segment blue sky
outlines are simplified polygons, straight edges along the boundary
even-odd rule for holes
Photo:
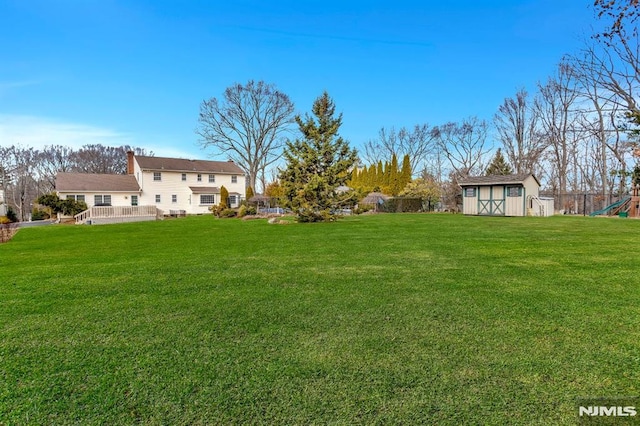
[[[536,82],[546,80],[564,54],[577,52],[594,21],[590,0],[562,0],[354,1],[286,1],[39,0],[0,0],[0,145],[19,144],[38,147],[51,143],[78,147],[86,143],[141,146],[160,155],[207,158],[211,152],[201,150],[195,130],[200,102],[211,97],[220,97],[226,87],[253,79],[272,83],[291,97],[299,113],[308,113],[315,98],[327,90],[344,116],[340,134],[357,148],[376,135],[380,127],[399,127],[425,123],[436,125],[474,115],[490,121],[501,102],[523,87],[534,93]]]

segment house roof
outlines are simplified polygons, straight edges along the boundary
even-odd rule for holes
[[[216,194],[220,193],[220,189],[217,187],[203,187],[189,186],[190,190],[195,194]]]
[[[513,174],[511,175],[496,175],[486,176],[470,177],[462,179],[457,183],[461,186],[472,186],[470,185],[479,186],[499,184],[520,184],[526,180],[527,178],[532,177],[538,185],[540,185],[539,181],[534,175],[530,174]]]
[[[133,175],[99,174],[75,173],[59,172],[56,176],[55,186],[57,191],[66,192],[141,192],[140,186]]]
[[[232,161],[222,162],[218,161],[198,160],[160,157],[140,156],[135,156],[135,159],[142,170],[167,171],[194,172],[233,174],[244,175],[243,170]]]

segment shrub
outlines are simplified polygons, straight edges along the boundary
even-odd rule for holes
[[[84,201],[76,201],[72,199],[67,199],[65,200],[60,200],[58,207],[58,211],[67,216],[73,216],[80,213],[88,208]]]
[[[67,216],[73,216],[87,209],[87,204],[83,201],[77,201],[73,199],[60,199],[56,193],[52,193],[50,194],[44,194],[36,199],[37,203],[47,207],[51,208],[54,213],[61,213]]]
[[[224,207],[220,205],[209,206],[209,211],[211,211],[214,216],[218,217],[220,216],[220,212],[224,209]]]
[[[219,217],[225,218],[229,218],[236,217],[238,213],[236,210],[228,208],[224,208],[219,214]]]
[[[6,217],[9,221],[9,222],[13,223],[18,222],[18,218],[14,210],[9,206],[7,210]]]
[[[381,211],[390,213],[399,212],[417,212],[422,211],[423,207],[422,200],[421,198],[399,197],[395,197],[387,200],[381,205]]]
[[[331,214],[328,210],[315,211],[308,208],[298,209],[296,220],[301,223],[320,222],[330,222],[336,220],[336,216]]]
[[[245,216],[247,213],[247,206],[244,204],[242,204],[238,210],[237,215],[237,216],[241,218]]]
[[[38,221],[42,220],[50,218],[49,217],[49,215],[46,211],[35,208],[33,208],[31,216],[32,221]]]
[[[363,204],[365,205],[359,205],[357,208],[353,209],[353,213],[357,215],[364,213],[373,209],[371,205]]]

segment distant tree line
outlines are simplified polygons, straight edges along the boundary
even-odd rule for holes
[[[15,214],[19,220],[27,220],[32,209],[34,202],[39,196],[52,192],[55,188],[55,175],[60,172],[100,173],[111,174],[126,174],[127,168],[127,151],[132,150],[138,155],[154,155],[146,150],[129,146],[111,147],[98,144],[89,144],[77,149],[59,145],[50,145],[41,150],[30,147],[15,145],[4,147],[0,146],[0,191],[4,191],[5,201]]]
[[[393,154],[391,160],[383,163],[381,159],[377,164],[360,167],[353,170],[351,180],[347,183],[350,187],[363,193],[376,192],[380,192],[391,195],[399,195],[406,186],[412,179],[412,175],[410,159],[409,155],[404,155],[401,167],[399,167],[397,156]]]

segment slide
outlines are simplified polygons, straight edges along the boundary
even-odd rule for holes
[[[631,197],[630,196],[626,196],[620,200],[600,210],[595,211],[589,214],[589,216],[594,216],[607,214],[612,210],[616,208],[621,206],[627,202],[630,201]]]

